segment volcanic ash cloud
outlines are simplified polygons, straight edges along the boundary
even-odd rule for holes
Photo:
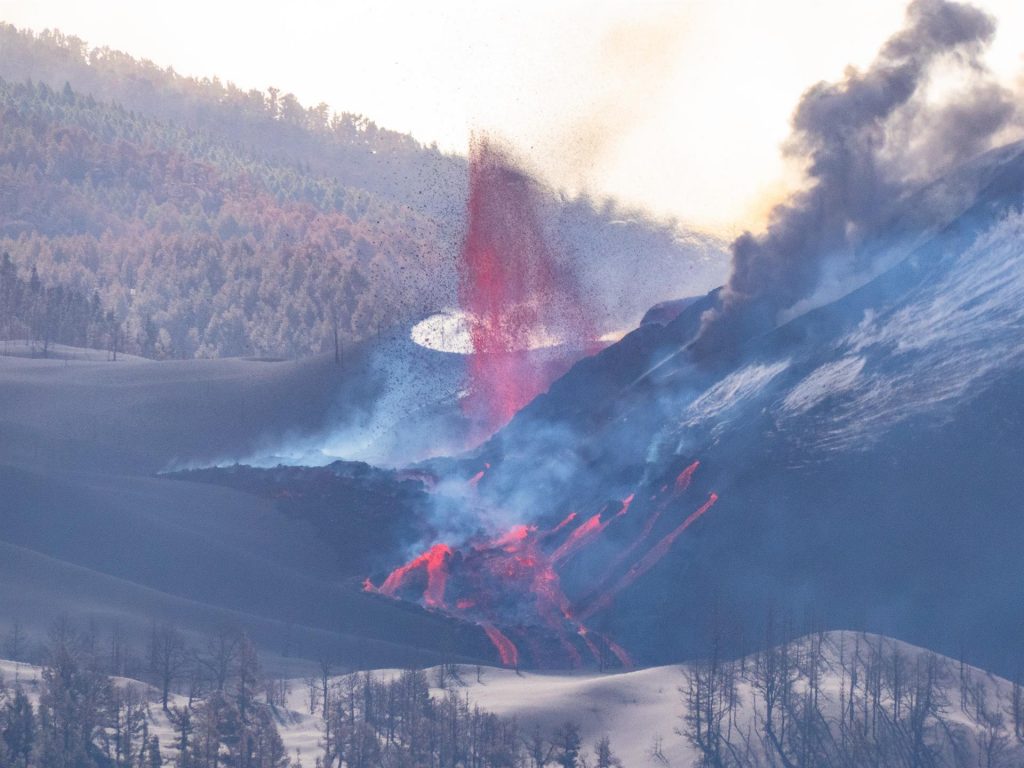
[[[786,311],[809,300],[826,274],[833,280],[871,268],[865,260],[907,204],[906,195],[939,174],[991,146],[1018,117],[1013,95],[994,81],[979,57],[995,35],[994,19],[974,7],[945,0],[915,0],[908,7],[905,27],[890,38],[865,72],[851,68],[841,82],[815,84],[803,96],[795,112],[787,154],[807,167],[808,187],[773,210],[767,230],[761,235],[745,233],[732,244],[733,267],[719,308],[707,312],[695,350],[700,354],[730,348],[742,339],[773,328]],[[952,67],[967,85],[936,100],[936,73],[949,74]],[[913,213],[922,231],[938,224],[948,212],[923,206],[919,200]]]

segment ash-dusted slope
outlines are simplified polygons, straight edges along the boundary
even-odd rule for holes
[[[948,221],[938,229],[914,230],[914,199],[894,215],[883,264],[893,265],[836,299],[819,296],[818,308],[734,346],[697,356],[689,345],[698,333],[702,314],[719,302],[716,292],[688,306],[668,326],[648,323],[609,349],[581,363],[524,411],[472,459],[493,466],[477,487],[492,504],[527,519],[555,523],[571,510],[596,512],[604,500],[636,495],[630,514],[606,527],[606,552],[578,562],[563,584],[621,583],[621,575],[609,571],[609,556],[630,541],[666,483],[695,459],[701,462],[694,493],[717,493],[720,500],[639,579],[610,594],[591,621],[644,661],[664,660],[695,653],[711,614],[753,628],[769,605],[813,613],[828,626],[862,626],[953,653],[963,644],[985,663],[1009,673],[1024,631],[1024,594],[1016,565],[1024,532],[1019,500],[1024,492],[1024,395],[1022,291],[1024,287],[1024,220],[1018,212],[1024,180],[1024,156],[1017,144],[989,154],[919,194],[950,199]],[[649,540],[652,550],[690,510],[681,505],[658,523]]]
[[[61,468],[153,474],[185,461],[215,461],[223,457],[242,455],[288,433],[308,433],[320,428],[343,387],[340,371],[323,358],[299,363],[268,363],[242,360],[153,362],[132,358],[117,361],[41,359],[0,356],[0,428],[5,438],[0,443],[0,462],[30,465],[37,469]]]
[[[453,687],[483,709],[515,718],[526,727],[549,731],[568,720],[578,724],[588,752],[602,736],[609,735],[613,749],[627,766],[664,765],[701,766],[701,749],[697,746],[696,703],[706,708],[699,716],[721,716],[721,753],[724,766],[784,765],[767,733],[763,685],[769,659],[786,667],[793,683],[786,704],[775,703],[774,729],[778,734],[780,721],[805,711],[812,669],[816,669],[818,694],[815,723],[802,734],[808,723],[792,719],[780,737],[787,759],[799,765],[800,745],[808,765],[828,764],[826,756],[840,753],[844,729],[855,764],[893,765],[902,747],[887,729],[904,729],[914,715],[921,716],[922,750],[935,765],[976,766],[980,754],[991,748],[994,765],[1011,765],[1024,754],[1024,748],[1013,732],[1013,686],[1008,680],[889,638],[848,632],[835,632],[804,638],[742,659],[719,662],[715,687],[701,688],[708,680],[710,667],[705,662],[651,668],[611,675],[514,673],[508,670],[489,670],[478,680],[472,669],[465,669]],[[870,698],[877,689],[880,713],[864,707],[865,693]],[[917,696],[929,692],[934,698],[926,712]],[[712,704],[704,697],[713,690],[724,698]],[[729,713],[729,680],[732,684],[734,709]],[[708,723],[702,720],[700,734],[707,740]],[[859,681],[851,693],[851,672]],[[893,668],[906,677],[891,677]],[[826,722],[834,733],[823,733]]]
[[[209,462],[257,454],[266,447],[325,433],[335,424],[358,420],[359,406],[375,403],[382,383],[376,375],[360,372],[360,358],[354,355],[339,367],[329,359],[282,363],[237,360],[170,362],[0,358],[0,626],[19,620],[37,639],[58,615],[95,619],[104,633],[117,623],[139,644],[152,621],[172,621],[191,633],[206,633],[226,624],[246,627],[263,648],[312,659],[328,656],[349,663],[403,664],[446,657],[492,658],[484,633],[406,605],[363,594],[356,569],[309,520],[249,487],[232,490],[155,474],[184,461]],[[366,513],[348,506],[342,489],[332,514],[344,521]]]

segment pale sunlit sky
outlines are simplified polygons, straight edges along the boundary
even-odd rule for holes
[[[0,20],[36,30],[54,28],[198,76],[216,75],[246,88],[274,86],[294,93],[306,106],[326,101],[334,110],[362,113],[381,125],[464,154],[471,130],[494,132],[512,144],[531,168],[559,188],[612,197],[655,214],[724,233],[759,224],[769,204],[779,197],[787,174],[778,151],[801,91],[818,80],[839,78],[847,64],[866,65],[882,41],[900,26],[905,8],[903,0],[680,0],[676,2],[566,1],[499,3],[457,0],[434,2],[294,0],[287,2],[219,2],[215,0],[0,0]],[[977,0],[1001,21],[989,63],[1007,82],[1017,80],[1024,69],[1024,1]]]

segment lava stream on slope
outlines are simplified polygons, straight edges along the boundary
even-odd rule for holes
[[[611,605],[616,596],[663,559],[677,538],[714,506],[719,496],[713,492],[694,510],[683,498],[700,463],[695,461],[681,471],[673,483],[664,485],[641,510],[638,530],[614,557],[595,556],[603,570],[588,582],[591,587],[573,600],[566,594],[561,576],[570,562],[592,551],[608,529],[631,514],[636,493],[583,519],[573,511],[551,529],[522,523],[495,537],[477,539],[458,546],[438,542],[408,562],[396,568],[377,586],[368,578],[364,583],[365,590],[414,603],[480,625],[505,666],[518,667],[525,657],[516,641],[527,646],[527,657],[535,666],[582,666],[586,664],[631,667],[633,663],[625,649],[583,623],[586,618]],[[685,517],[652,543],[652,534],[658,522],[683,511]]]

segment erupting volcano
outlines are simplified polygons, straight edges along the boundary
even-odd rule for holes
[[[520,524],[497,536],[476,538],[457,547],[440,542],[393,571],[377,586],[367,579],[365,590],[410,601],[481,625],[504,665],[517,667],[525,657],[519,648],[525,645],[527,658],[534,666],[570,666],[618,664],[627,668],[633,665],[627,652],[607,637],[590,629],[582,620],[613,603],[615,597],[665,556],[676,539],[712,507],[719,497],[712,491],[701,503],[687,492],[700,462],[695,461],[682,470],[674,482],[666,483],[643,504],[635,493],[586,517],[572,512],[553,527]],[[580,594],[568,595],[562,577],[581,559],[589,561],[582,567],[590,576]],[[604,535],[614,526],[635,515],[639,517],[631,527],[624,527],[617,539],[626,542],[615,557],[606,557],[597,545],[610,546]],[[666,533],[653,537],[660,520]]]
[[[559,263],[542,224],[543,195],[539,186],[486,138],[479,137],[471,145],[467,230],[460,257],[459,299],[466,316],[473,351],[469,363],[469,393],[463,407],[483,435],[491,434],[565,371],[572,362],[594,346],[594,325],[570,269]],[[556,354],[542,352],[550,348],[559,348]]]

